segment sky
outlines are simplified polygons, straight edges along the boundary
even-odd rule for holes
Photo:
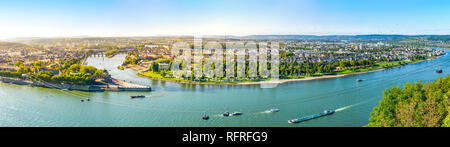
[[[450,34],[450,1],[446,0],[0,0],[0,39],[23,37],[72,37],[81,36],[102,37],[135,36],[184,35],[282,35],[345,35],[368,34],[390,34],[423,35],[429,34],[446,35]]]

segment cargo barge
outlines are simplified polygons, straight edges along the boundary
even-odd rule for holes
[[[318,114],[310,115],[311,116],[302,117],[297,119],[289,120],[288,123],[299,123],[310,120],[326,116],[331,115],[335,113],[335,110],[325,110],[325,111]]]

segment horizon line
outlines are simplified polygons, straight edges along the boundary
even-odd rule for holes
[[[89,35],[75,36],[50,36],[52,37],[46,36],[47,37],[39,36],[15,37],[10,38],[6,38],[0,39],[1,40],[21,39],[22,38],[50,38],[48,39],[55,38],[123,38],[142,37],[182,37],[203,36],[222,36],[226,37],[227,36],[238,37],[259,36],[315,36],[319,37],[336,36],[367,36],[371,35],[390,36],[450,36],[450,34],[413,34],[415,35],[409,34],[262,34],[242,35],[194,35],[190,34],[192,35],[133,35],[113,36],[93,36]]]

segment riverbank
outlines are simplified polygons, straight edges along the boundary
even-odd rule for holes
[[[387,69],[388,68],[383,68],[385,69],[370,70],[372,71],[359,72],[349,73],[333,75],[326,75],[310,77],[301,78],[287,79],[282,79],[270,81],[264,81],[252,82],[248,82],[236,83],[239,85],[253,85],[258,84],[275,83],[280,84],[292,82],[308,81],[313,80],[326,79],[342,77],[353,75],[362,74],[373,72],[380,71]]]
[[[151,87],[128,82],[116,79],[113,79],[114,83],[115,84],[95,85],[82,85],[62,84],[52,83],[37,81],[35,81],[19,79],[3,77],[0,77],[0,82],[11,84],[20,85],[27,85],[31,86],[47,88],[65,90],[77,91],[94,92],[115,91],[151,91]]]
[[[146,68],[136,65],[126,65],[121,67],[125,68],[129,68],[135,70],[139,72],[144,72],[148,70],[148,68]]]
[[[313,80],[326,79],[342,77],[354,75],[362,74],[380,71],[386,70],[386,69],[398,67],[412,64],[419,63],[425,61],[430,59],[425,59],[425,60],[412,61],[408,63],[402,64],[397,63],[399,62],[391,63],[393,62],[383,63],[388,65],[384,66],[386,67],[381,66],[384,64],[381,64],[374,67],[363,69],[358,69],[358,71],[350,72],[342,71],[337,74],[331,75],[322,75],[310,77],[301,78],[287,79],[282,79],[274,81],[273,82],[273,83],[284,84],[282,83],[296,82]],[[249,82],[237,83],[240,85],[248,85],[261,84],[268,83],[264,81],[259,81],[261,82]],[[433,58],[429,58],[434,59],[442,57],[447,55],[446,53],[445,55],[437,56]]]
[[[210,85],[252,85],[269,84],[267,83],[276,84],[282,84],[291,82],[295,82],[306,81],[324,79],[335,78],[353,75],[373,72],[380,71],[387,69],[388,68],[383,68],[385,69],[380,69],[362,72],[347,73],[343,74],[329,75],[325,75],[315,76],[300,78],[284,79],[272,80],[268,79],[255,81],[246,81],[226,82],[199,82],[180,79],[172,78],[159,78],[155,76],[148,76],[151,74],[155,74],[153,73],[148,73],[150,72],[142,73],[138,73],[139,76],[145,77],[158,80],[172,82],[176,82],[182,84],[189,84]]]
[[[257,85],[271,83],[281,84],[286,83],[293,82],[308,81],[313,80],[326,79],[342,77],[360,74],[370,73],[372,72],[381,71],[389,68],[393,68],[406,65],[422,62],[430,59],[434,59],[442,57],[448,55],[446,54],[443,55],[434,57],[422,60],[412,61],[400,61],[388,62],[382,63],[372,67],[356,69],[357,70],[350,70],[350,69],[338,71],[331,73],[318,74],[311,76],[307,76],[300,78],[277,79],[277,80],[266,79],[260,80],[233,81],[225,81],[203,82],[187,80],[175,78],[168,78],[156,73],[151,72],[147,71],[139,70],[135,67],[131,68],[140,72],[137,75],[153,79],[165,81],[176,82],[182,84],[194,84],[217,85]]]
[[[111,69],[110,73],[113,78],[129,81],[135,81],[141,83],[151,84],[153,89],[157,88],[155,92],[114,92],[92,93],[73,91],[69,93],[64,91],[0,83],[0,108],[3,116],[0,126],[57,127],[93,127],[98,126],[115,127],[119,126],[124,127],[359,127],[367,125],[374,106],[378,105],[384,90],[396,85],[401,86],[406,82],[419,81],[432,81],[450,73],[449,56],[444,57],[385,71],[363,74],[365,76],[348,76],[344,78],[334,78],[323,80],[316,80],[309,82],[293,82],[286,84],[279,84],[278,88],[262,89],[257,85],[220,86],[200,85],[188,85],[171,82],[161,82],[145,78],[138,77],[136,71],[129,69],[122,71],[116,69],[121,63],[121,56],[110,59],[97,58],[89,63],[102,63],[97,68],[102,69]],[[287,124],[288,120],[298,117],[299,113],[303,115],[314,114],[328,109],[338,110],[335,115],[298,124]],[[246,113],[242,117],[224,118],[220,115],[226,111],[237,111]],[[270,114],[263,111],[275,108],[279,109],[283,113]],[[146,99],[130,99],[130,95],[145,95]],[[444,74],[437,74],[434,70],[440,64]],[[210,116],[210,120],[206,122],[200,118],[206,113]],[[355,82],[358,78],[369,79],[359,84]],[[85,100],[90,98],[90,102],[80,102],[80,98]]]

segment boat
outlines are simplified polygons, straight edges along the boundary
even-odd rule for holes
[[[361,79],[357,79],[356,82],[362,82],[364,80]]]
[[[275,113],[281,111],[278,109],[274,108],[267,111],[267,112],[271,113]]]
[[[209,120],[209,116],[207,114],[206,116],[206,112],[202,118],[204,120]]]
[[[231,115],[230,114],[229,112],[225,112],[224,114],[223,112],[223,116],[227,117]]]
[[[145,96],[143,95],[139,95],[137,96],[130,96],[132,99],[137,98],[145,98]]]
[[[84,100],[81,100],[81,102],[84,102]]]
[[[87,101],[90,101],[90,99],[87,99]]]
[[[230,115],[235,116],[243,115],[243,113],[241,112],[235,112]]]
[[[320,113],[308,116],[295,119],[287,121],[289,122],[287,123],[299,123],[310,120],[326,116],[331,115],[335,113],[335,110],[325,110],[325,111]]]
[[[437,68],[436,73],[440,73],[439,74],[443,73],[443,71],[440,65],[439,64],[438,70]]]

